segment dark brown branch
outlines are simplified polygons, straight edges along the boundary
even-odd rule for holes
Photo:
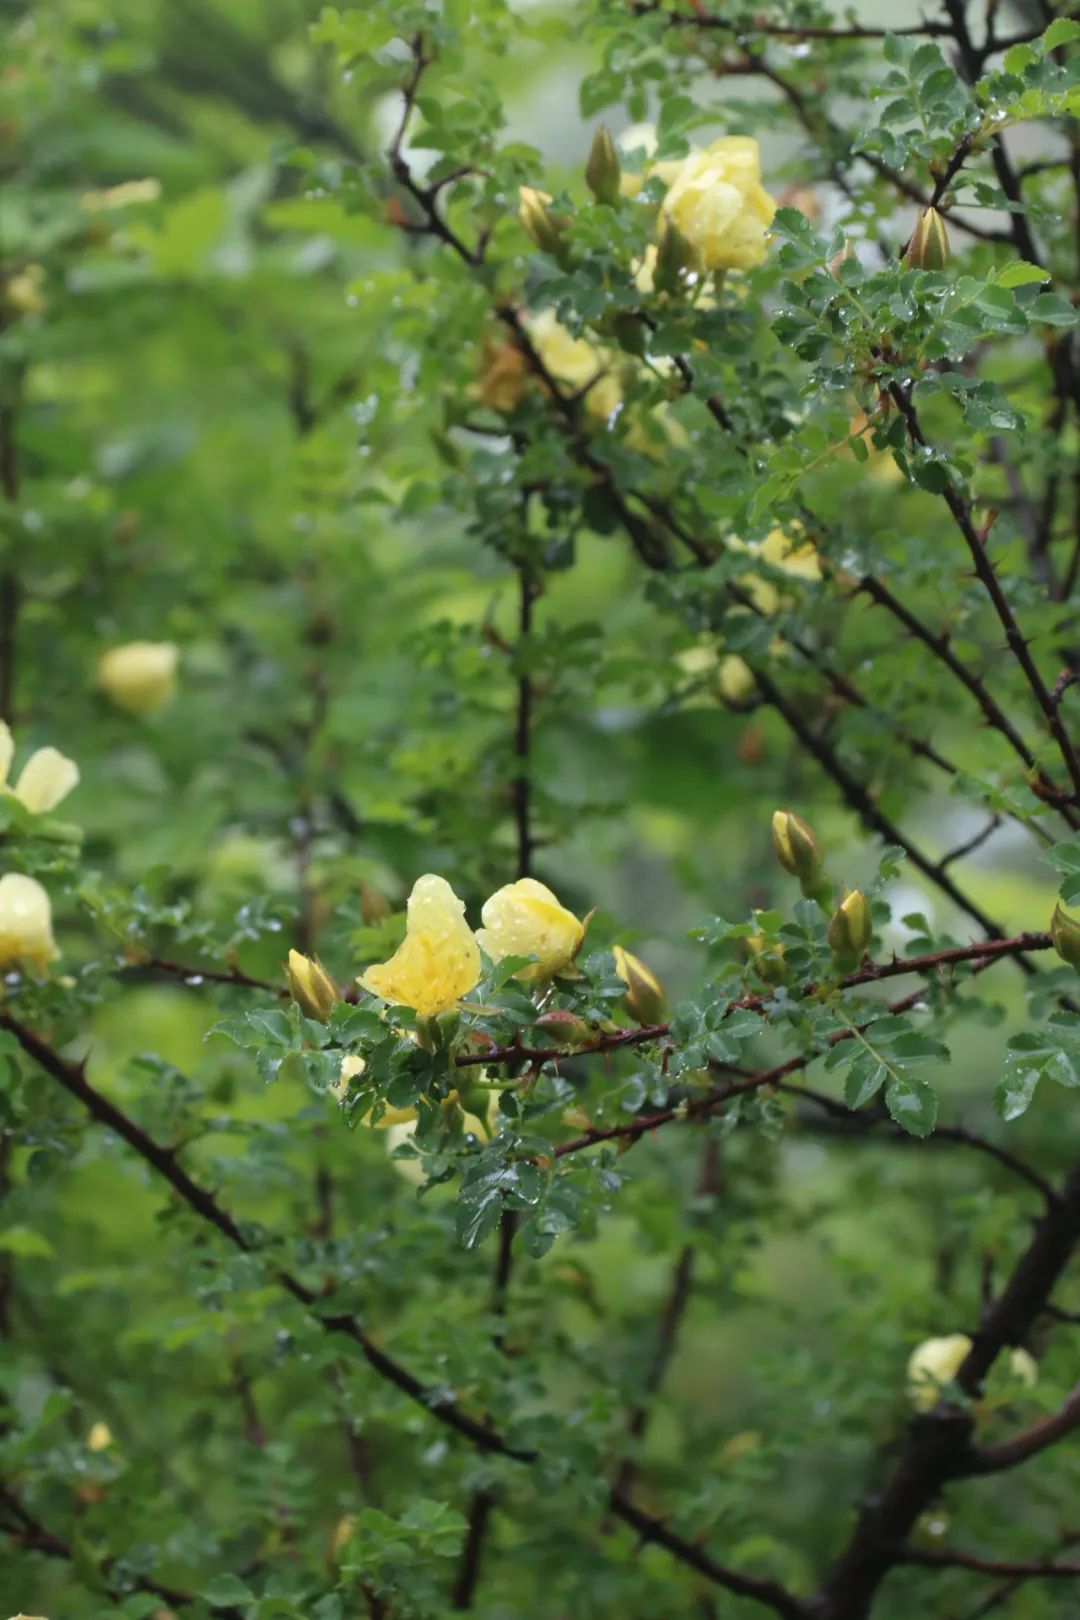
[[[811,1604],[811,1612],[831,1620],[866,1620],[878,1589],[893,1566],[908,1555],[902,1548],[917,1518],[932,1502],[947,1481],[963,1475],[971,1455],[972,1413],[941,1402],[930,1413],[917,1416],[911,1423],[899,1457],[883,1487],[866,1501],[850,1541]],[[957,1385],[968,1398],[976,1396],[991,1365],[1007,1346],[1021,1344],[1043,1309],[1080,1240],[1080,1165],[1075,1165],[1056,1199],[1046,1210],[1000,1296],[991,1305],[972,1338],[972,1347],[956,1376]]]
[[[986,536],[975,529],[970,506],[950,480],[942,492],[942,496],[967,546],[976,574],[988,595],[1004,631],[1009,649],[1022,671],[1060,752],[1072,782],[1074,799],[1080,799],[1080,760],[1044,680],[1035,663],[988,553]],[[911,441],[923,449],[929,449],[909,391],[890,381],[887,389],[904,419]]]
[[[8,1519],[8,1524],[0,1524],[0,1534],[5,1534],[18,1546],[27,1551],[70,1562],[76,1558],[76,1552],[69,1543],[46,1528],[25,1506],[9,1486],[0,1481],[0,1512]],[[108,1572],[115,1560],[109,1559],[101,1565],[98,1572],[104,1581],[107,1594],[112,1601],[119,1603],[132,1590],[151,1594],[176,1609],[196,1604],[204,1605],[224,1620],[244,1620],[244,1611],[232,1605],[209,1602],[204,1597],[166,1585],[146,1576],[130,1576],[125,1587],[108,1582]]]
[[[896,1554],[895,1562],[931,1568],[955,1568],[993,1577],[1019,1580],[1040,1578],[1059,1579],[1080,1579],[1080,1563],[1064,1563],[1049,1561],[992,1560],[957,1550],[937,1550],[906,1547]]]
[[[1080,1427],[1080,1384],[1071,1392],[1059,1410],[1008,1440],[993,1445],[974,1447],[967,1471],[976,1474],[994,1473],[1017,1466],[1063,1439]]]
[[[777,1089],[828,1114],[841,1134],[855,1134],[887,1126],[889,1139],[898,1145],[929,1147],[937,1145],[956,1145],[969,1147],[989,1157],[1037,1191],[1048,1204],[1054,1202],[1058,1195],[1052,1185],[1015,1154],[973,1131],[958,1125],[937,1124],[929,1138],[916,1138],[895,1124],[882,1112],[849,1109],[844,1102],[800,1084],[780,1083]]]
[[[795,706],[759,665],[750,664],[750,668],[765,698],[779,713],[795,736],[837,786],[846,802],[868,829],[903,849],[912,864],[926,876],[992,939],[1003,939],[1002,929],[958,887],[946,871],[922,852],[878,806],[865,786],[842,762],[826,738],[814,732]],[[1033,971],[1030,963],[1021,955],[1015,958],[1025,972]]]
[[[258,1253],[256,1244],[207,1190],[199,1185],[175,1162],[175,1158],[110,1101],[88,1083],[80,1066],[68,1062],[37,1034],[8,1015],[0,1013],[0,1027],[13,1035],[25,1053],[84,1107],[93,1120],[118,1134],[148,1164],[170,1184],[189,1208],[244,1253]],[[373,1341],[352,1314],[330,1314],[320,1296],[267,1256],[267,1270],[275,1282],[310,1312],[325,1332],[349,1337],[374,1371],[427,1413],[469,1441],[481,1452],[528,1464],[537,1460],[537,1452],[511,1444],[491,1425],[464,1412],[443,1393],[436,1393]],[[697,1543],[686,1540],[625,1495],[611,1491],[610,1510],[642,1538],[660,1546],[722,1588],[760,1603],[789,1620],[804,1620],[803,1606],[777,1583],[740,1574],[716,1562]]]

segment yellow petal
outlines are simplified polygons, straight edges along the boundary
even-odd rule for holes
[[[560,903],[553,892],[535,879],[524,878],[499,890],[485,903],[482,913],[483,926],[476,938],[492,960],[497,962],[508,956],[531,956],[537,958],[536,964],[520,971],[518,978],[533,979],[548,977],[571,962],[582,942],[584,931],[581,921]]]
[[[14,789],[15,795],[30,812],[37,814],[50,813],[78,784],[80,777],[77,765],[53,747],[46,747],[38,750],[32,755],[23,768]]]
[[[388,1002],[412,1007],[421,1016],[429,1017],[452,1008],[477,982],[480,976],[480,955],[475,939],[464,918],[464,905],[444,878],[428,873],[417,880],[408,901],[406,938],[390,960],[368,969],[359,980],[362,986]]]

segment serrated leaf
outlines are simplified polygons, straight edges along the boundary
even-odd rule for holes
[[[1080,39],[1080,22],[1066,17],[1060,17],[1051,22],[1039,42],[1045,53]]]
[[[865,1105],[880,1089],[885,1080],[887,1072],[883,1065],[875,1059],[870,1052],[861,1051],[851,1065],[845,1080],[844,1094],[845,1102],[849,1109],[855,1110]]]
[[[1001,1117],[1006,1123],[1022,1116],[1030,1105],[1040,1078],[1039,1069],[1014,1069],[1004,1076],[994,1090],[994,1106]]]
[[[250,1603],[254,1601],[254,1595],[248,1586],[235,1575],[226,1573],[217,1576],[205,1587],[201,1591],[201,1595],[208,1604],[221,1606],[240,1603]]]
[[[1048,272],[1038,266],[1023,260],[1016,260],[1008,264],[998,273],[996,278],[999,285],[1010,288],[1036,283],[1044,283],[1050,279]]]
[[[893,1120],[905,1131],[918,1137],[925,1137],[931,1134],[937,1119],[938,1105],[936,1091],[924,1081],[902,1078],[895,1078],[889,1081],[885,1091],[886,1106]]]

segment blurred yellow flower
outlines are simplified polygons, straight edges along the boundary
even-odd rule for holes
[[[80,778],[77,765],[51,746],[36,750],[27,761],[13,787],[7,785],[15,747],[11,731],[7,724],[0,720],[0,790],[11,794],[35,815],[51,812],[78,784]]]
[[[670,182],[661,212],[677,227],[701,270],[747,269],[763,263],[766,251],[766,232],[775,212],[775,201],[761,184],[760,149],[753,137],[722,137],[703,151],[693,151],[676,165],[657,164],[652,171]]]
[[[160,181],[155,178],[144,178],[120,183],[112,187],[85,193],[80,200],[83,210],[90,213],[115,210],[134,205],[150,203],[159,200],[162,190]]]
[[[179,650],[174,644],[137,641],[108,650],[100,660],[97,673],[98,684],[118,707],[135,714],[149,714],[168,704],[175,695]]]
[[[391,1003],[412,1007],[420,1016],[429,1017],[451,1009],[477,982],[480,976],[480,957],[477,943],[464,917],[464,905],[444,878],[429,873],[416,880],[407,904],[407,934],[401,946],[387,962],[370,967],[358,980],[365,989]]]
[[[108,1425],[102,1421],[97,1421],[91,1427],[88,1433],[86,1443],[88,1449],[93,1452],[99,1452],[108,1449],[113,1443],[112,1433]]]
[[[6,307],[16,315],[35,315],[43,313],[46,307],[46,299],[44,293],[45,271],[42,265],[33,263],[21,270],[11,273],[0,282],[0,299]]]
[[[852,418],[849,425],[849,437],[861,438],[867,449],[867,458],[863,465],[865,471],[872,480],[885,486],[894,486],[905,482],[904,473],[889,450],[877,447],[874,443],[869,420],[865,413],[860,410]]]
[[[9,873],[0,878],[0,968],[12,965],[30,965],[42,971],[59,954],[52,933],[51,906],[47,892],[39,882],[23,874]]]
[[[517,977],[524,980],[535,980],[549,977],[570,963],[580,947],[585,933],[582,922],[561,904],[549,888],[532,878],[524,878],[500,889],[486,901],[482,910],[483,927],[477,932],[477,940],[493,961],[497,962],[508,956],[533,956],[536,962],[520,971]]]
[[[566,384],[574,394],[586,389],[582,396],[585,409],[592,415],[604,421],[609,419],[621,403],[622,391],[618,376],[610,369],[610,358],[585,338],[575,338],[556,318],[552,310],[544,310],[528,322],[529,337],[545,368],[555,381]]]
[[[822,576],[820,561],[817,551],[812,542],[792,537],[781,528],[775,528],[754,549],[755,553],[790,576],[819,581]]]
[[[972,1347],[972,1340],[965,1334],[954,1334],[929,1339],[918,1345],[909,1358],[907,1370],[907,1383],[909,1399],[917,1411],[924,1412],[931,1410],[941,1397],[942,1387],[953,1381]],[[1027,1387],[1033,1387],[1038,1381],[1037,1364],[1027,1350],[1017,1347],[1010,1351],[1010,1370],[1013,1376]]]

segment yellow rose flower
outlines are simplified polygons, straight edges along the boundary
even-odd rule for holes
[[[179,650],[174,644],[137,641],[108,650],[99,661],[97,676],[98,683],[117,706],[133,714],[148,714],[166,706],[175,695]]]
[[[483,927],[477,932],[477,940],[493,961],[497,962],[508,956],[533,956],[536,962],[520,971],[517,977],[523,981],[547,978],[570,964],[582,942],[585,930],[581,921],[561,904],[549,888],[532,878],[524,878],[500,889],[486,901],[482,910]]]
[[[109,1427],[104,1421],[97,1421],[91,1427],[87,1436],[86,1443],[88,1449],[93,1452],[99,1452],[109,1449],[113,1444],[113,1436]]]
[[[672,170],[672,164],[657,164],[652,171],[666,180],[671,173],[669,188],[662,207],[663,214],[681,232],[701,270],[747,269],[763,263],[766,251],[766,232],[775,212],[775,201],[761,184],[760,150],[756,140],[749,137],[722,137],[704,151],[693,151]]]
[[[11,794],[35,815],[51,812],[77,785],[80,779],[78,767],[52,746],[36,750],[26,762],[14,787],[7,786],[14,750],[14,741],[9,727],[0,720],[0,790]]]
[[[481,956],[475,939],[464,917],[464,905],[444,878],[428,873],[416,881],[407,904],[407,934],[401,946],[387,962],[370,967],[358,980],[365,989],[391,1003],[412,1007],[420,1015],[428,1018],[453,1007],[479,981]]]
[[[51,907],[47,892],[38,881],[22,874],[9,873],[0,878],[0,967],[28,964],[42,971],[59,953],[52,932]]]
[[[552,311],[546,309],[528,322],[528,330],[531,341],[544,366],[553,379],[568,386],[568,391],[576,393],[584,389],[583,404],[591,415],[606,422],[618,408],[622,399],[622,390],[618,377],[610,368],[610,358],[584,338],[575,338],[555,317]]]

